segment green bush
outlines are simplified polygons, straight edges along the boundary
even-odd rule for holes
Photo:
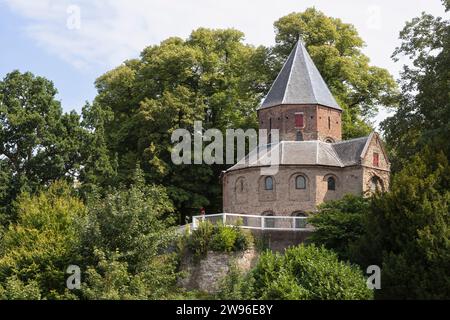
[[[219,252],[232,252],[245,251],[253,245],[253,238],[251,233],[238,227],[232,227],[221,224],[213,225],[208,221],[200,223],[197,229],[193,231],[189,238],[187,240],[187,247],[197,257],[205,255],[208,250]]]
[[[303,245],[287,249],[284,255],[276,254],[268,251],[262,255],[252,274],[254,281],[254,291],[257,299],[302,300],[306,299],[329,300],[364,300],[373,298],[373,292],[367,288],[366,281],[360,270],[355,266],[339,261],[336,254],[324,248],[312,245],[306,246]]]
[[[364,233],[364,219],[370,209],[370,200],[361,196],[350,195],[346,195],[343,199],[327,202],[319,206],[318,212],[310,217],[309,222],[315,227],[315,231],[308,240],[310,243],[314,243],[318,246],[324,246],[328,249],[330,249],[337,253],[340,259],[347,260],[352,260],[352,249],[355,243],[361,238]]]
[[[254,238],[252,234],[249,230],[238,229],[237,231],[237,235],[234,246],[234,250],[237,251],[244,251],[250,248],[254,243]]]
[[[192,233],[188,241],[188,248],[193,252],[195,256],[201,256],[206,254],[208,250],[212,235],[213,235],[214,227],[209,221],[206,221],[199,223],[198,228],[192,231]]]
[[[214,227],[214,232],[210,244],[210,250],[218,252],[231,252],[234,250],[236,241],[238,234],[237,229],[229,227],[222,224],[219,224]]]
[[[219,291],[216,296],[217,300],[249,300],[253,299],[253,283],[254,279],[252,278],[250,274],[245,274],[240,270],[236,264],[231,264],[230,269],[227,275],[223,278],[221,282]]]

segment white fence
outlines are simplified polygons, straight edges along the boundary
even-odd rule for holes
[[[244,229],[265,230],[295,231],[311,230],[311,226],[307,222],[307,217],[274,216],[247,215],[241,214],[222,213],[220,214],[198,216],[194,216],[192,226],[194,230],[198,228],[199,223],[202,221],[208,221],[214,224],[221,223],[227,226],[237,226]]]

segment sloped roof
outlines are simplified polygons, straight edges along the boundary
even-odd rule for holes
[[[285,104],[318,104],[330,107],[338,110],[342,110],[337,103],[310,56],[301,40],[300,40],[291,53],[278,76],[272,86],[267,96],[259,109],[262,109]]]
[[[366,146],[371,137],[372,136],[367,136],[369,137],[365,137],[344,141],[332,144],[334,150],[341,160],[344,166],[348,166],[352,165],[359,164],[361,160],[361,157]]]
[[[357,165],[361,163],[361,156],[370,140],[371,136],[335,143],[327,143],[316,140],[312,141],[282,141],[276,144],[269,145],[265,148],[259,147],[254,150],[227,171],[232,171],[246,168],[267,166],[272,165],[317,165],[338,167],[342,168],[348,166]],[[274,162],[278,153],[279,157],[279,163]]]

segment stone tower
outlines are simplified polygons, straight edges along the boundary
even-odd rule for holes
[[[269,130],[278,128],[280,141],[305,141],[318,140],[331,143],[342,141],[341,109],[331,93],[317,68],[313,62],[303,43],[299,41],[293,50],[271,88],[265,100],[258,110],[258,116],[261,129]],[[270,133],[267,141],[271,142]]]

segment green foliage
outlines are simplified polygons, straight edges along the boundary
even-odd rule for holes
[[[219,224],[215,226],[213,235],[211,239],[210,246],[211,251],[223,252],[232,252],[235,247],[235,243],[237,239],[238,230]]]
[[[229,270],[227,274],[220,284],[220,289],[215,298],[221,300],[249,300],[253,299],[253,279],[250,274],[245,274],[238,268],[236,264],[232,263]]]
[[[306,246],[302,245],[287,249],[284,255],[276,254],[268,251],[261,256],[259,261],[252,273],[254,278],[254,292],[256,297],[260,299],[280,299],[301,300],[305,299],[330,300],[336,299],[345,300],[362,300],[371,299],[373,295],[372,291],[367,288],[365,278],[357,267],[338,260],[336,254],[324,248],[312,245]]]
[[[192,234],[187,238],[188,247],[193,254],[197,257],[201,257],[207,254],[208,250],[219,252],[229,252],[244,251],[253,245],[253,236],[248,232],[238,227],[225,226],[222,224],[213,225],[210,221],[204,221],[199,223],[198,228],[192,231]]]
[[[193,252],[195,256],[199,257],[204,256],[207,252],[209,248],[209,244],[211,240],[212,234],[213,236],[214,227],[211,222],[207,221],[199,223],[198,228],[192,231],[192,233],[188,241],[188,248]]]
[[[343,119],[343,134],[345,139],[367,135],[372,129],[370,125],[366,123],[378,110],[379,106],[393,107],[397,105],[398,93],[396,82],[387,70],[371,65],[368,57],[362,53],[364,42],[353,25],[345,23],[338,19],[329,17],[314,8],[310,8],[300,13],[292,13],[279,19],[275,22],[276,38],[276,45],[272,50],[279,68],[301,36],[313,60],[336,98],[344,110]]]
[[[390,193],[379,195],[373,199],[372,207],[367,218],[364,235],[357,250],[361,265],[382,264],[382,290],[376,290],[377,297],[385,299],[448,299],[450,295],[450,272],[448,267],[450,263],[450,218],[449,214],[450,194],[450,168],[447,160],[443,154],[431,154],[425,151],[421,157],[417,156],[399,173],[394,177]]]
[[[395,115],[387,119],[382,125],[393,160],[393,170],[397,172],[408,163],[411,157],[420,152],[426,146],[436,152],[443,150],[449,160],[450,156],[450,145],[448,141],[448,133],[450,129],[450,103],[449,88],[450,74],[447,69],[450,64],[450,20],[424,13],[419,17],[408,22],[400,34],[401,45],[395,51],[393,57],[396,61],[406,58],[412,62],[404,66],[401,79],[402,90],[403,94],[399,108]]]
[[[37,281],[33,280],[28,283],[25,283],[19,280],[17,276],[13,276],[6,279],[5,285],[4,289],[0,284],[0,300],[41,300],[41,295],[39,285]]]
[[[147,186],[138,184],[127,188],[112,190],[104,197],[94,197],[88,201],[89,213],[82,236],[82,242],[86,256],[86,260],[94,256],[94,249],[100,249],[106,252],[114,252],[118,249],[131,268],[136,269],[145,268],[151,259],[172,243],[174,239],[174,229],[170,228],[173,222],[169,215],[173,210],[173,206],[166,193],[164,188],[157,186]]]
[[[234,250],[237,251],[244,251],[253,246],[255,242],[255,240],[250,230],[239,229],[236,235],[236,238],[234,244]]]
[[[88,203],[89,213],[82,233],[83,263],[88,269],[88,288],[83,293],[87,298],[104,299],[161,299],[173,289],[177,278],[176,266],[177,262],[173,254],[169,253],[169,248],[174,242],[176,237],[172,218],[173,206],[166,193],[164,188],[157,186],[148,186],[143,183],[142,173],[138,167],[133,178],[134,184],[129,188],[121,188],[111,191],[104,197],[93,197]]]
[[[128,263],[121,258],[121,254],[117,252],[106,254],[100,250],[96,250],[95,255],[98,260],[98,264],[94,267],[88,267],[86,274],[86,282],[82,288],[82,293],[85,298],[91,300],[143,300],[156,299],[160,300],[164,299],[173,287],[173,284],[176,278],[175,276],[174,263],[171,257],[165,256],[156,257],[152,262],[152,267],[138,272],[131,272]],[[155,262],[160,266],[155,269]]]
[[[34,192],[43,186],[59,179],[72,180],[75,172],[79,167],[81,162],[80,151],[84,133],[80,125],[80,117],[74,112],[64,115],[60,104],[55,98],[57,91],[51,81],[41,77],[37,77],[30,73],[22,73],[15,71],[6,75],[0,83],[0,215],[8,215],[2,217],[3,223],[7,223],[16,218],[11,206],[12,202],[22,192]]]
[[[359,240],[364,233],[364,218],[370,209],[370,200],[361,196],[347,195],[342,199],[334,201],[327,202],[319,206],[318,212],[310,217],[309,222],[315,227],[315,231],[308,240],[313,243],[319,246],[323,246],[334,251],[342,259],[347,260],[351,259],[352,253],[352,248],[355,242]]]
[[[24,194],[19,197],[17,205],[18,218],[17,223],[10,225],[3,237],[0,247],[0,283],[6,283],[6,296],[20,297],[20,292],[32,292],[36,298],[36,294],[38,286],[42,298],[50,299],[67,298],[71,296],[67,294],[65,286],[66,282],[65,271],[69,265],[80,263],[80,256],[78,252],[79,244],[80,222],[86,214],[86,210],[82,202],[73,196],[70,188],[64,182],[56,182],[50,186],[48,190],[40,192],[36,197]],[[8,288],[15,290],[10,293]]]
[[[89,122],[95,127],[99,127],[104,133],[103,139],[111,156],[117,155],[117,178],[119,182],[128,183],[130,175],[139,161],[142,165],[146,180],[167,186],[170,197],[181,215],[191,214],[203,207],[213,210],[219,210],[221,187],[216,178],[224,168],[223,166],[191,165],[176,166],[172,163],[170,152],[172,148],[171,135],[178,128],[189,129],[192,133],[194,121],[203,121],[205,129],[214,128],[224,131],[228,128],[257,128],[256,111],[267,81],[263,66],[258,62],[265,61],[266,50],[243,44],[243,34],[235,29],[213,30],[201,28],[192,32],[188,39],[170,38],[164,41],[159,45],[151,46],[143,50],[140,59],[127,61],[122,65],[98,78],[96,82],[98,95],[91,106],[86,106],[84,113],[90,115]],[[184,216],[180,216],[180,221],[184,221]]]

